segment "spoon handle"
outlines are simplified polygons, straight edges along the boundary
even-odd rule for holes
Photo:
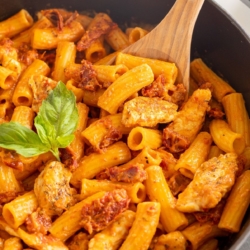
[[[189,77],[190,51],[193,29],[200,10],[205,0],[177,0],[169,12],[159,24],[149,33],[144,37],[128,47],[124,49],[124,52],[143,57],[147,57],[176,63],[179,70],[177,81],[183,82],[188,90]]]

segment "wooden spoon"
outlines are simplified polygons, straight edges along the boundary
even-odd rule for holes
[[[169,12],[159,24],[149,33],[144,37],[126,48],[122,52],[143,57],[173,62],[177,65],[178,71],[177,81],[184,84],[187,89],[187,94],[189,89],[190,54],[192,35],[195,23],[200,10],[203,4],[204,0],[177,0]]]

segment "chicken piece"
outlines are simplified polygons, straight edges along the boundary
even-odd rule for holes
[[[127,127],[141,126],[152,127],[156,126],[159,123],[167,123],[172,121],[175,117],[177,113],[178,106],[175,104],[161,99],[156,97],[154,98],[145,97],[139,96],[129,101],[124,104],[124,108],[122,114],[122,123]]]
[[[163,145],[172,153],[180,153],[187,149],[196,136],[200,130],[202,126],[205,119],[206,112],[209,106],[208,103],[211,98],[211,91],[208,89],[197,89],[193,94],[183,106],[183,107],[174,118],[173,122],[163,130]]]
[[[98,175],[95,177],[98,179],[106,179],[110,180],[114,182],[123,182],[130,183],[143,182],[147,177],[146,171],[144,169],[144,165],[142,164],[136,164],[126,167],[117,167],[117,166],[109,168],[102,172]]]
[[[237,155],[234,153],[227,153],[227,154],[212,158],[201,165],[196,172],[193,179],[186,189],[180,194],[179,194],[176,206],[177,209],[182,212],[188,212],[207,211],[207,210],[215,207],[225,195],[226,193],[230,191],[235,182],[236,173],[238,169],[237,160]]]
[[[37,114],[44,99],[46,99],[48,95],[50,90],[52,90],[56,87],[57,83],[57,82],[45,76],[41,75],[33,75],[29,80],[29,85],[30,85],[33,92],[33,97],[32,108]]]
[[[96,200],[89,204],[87,204],[83,207],[81,212],[82,218],[79,224],[86,230],[91,234],[93,231],[97,232],[107,227],[111,223],[117,219],[118,215],[124,212],[128,207],[130,201],[126,192],[124,189],[118,189],[113,191],[104,193],[104,196]]]
[[[65,167],[61,162],[53,161],[48,163],[35,181],[34,190],[36,196],[40,207],[43,209],[48,216],[61,215],[63,211],[67,209],[74,204],[73,193],[73,189],[70,188],[69,182],[72,174],[69,169],[65,168]]]

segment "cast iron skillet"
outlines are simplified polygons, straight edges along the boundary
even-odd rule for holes
[[[198,18],[194,31],[192,43],[192,58],[200,57],[211,67],[225,79],[239,92],[243,93],[248,111],[250,113],[250,40],[247,36],[234,21],[215,4],[210,0],[206,0]],[[115,22],[122,24],[132,21],[142,21],[146,23],[157,24],[165,15],[169,10],[175,1],[173,0],[85,0],[1,0],[0,17],[0,21],[18,12],[23,7],[33,14],[42,9],[49,8],[65,8],[71,10],[83,10],[108,11]],[[246,250],[250,249],[250,210],[243,222],[243,227],[240,233],[234,236],[228,241],[224,243],[222,249],[239,250]],[[249,243],[246,239],[249,238]]]

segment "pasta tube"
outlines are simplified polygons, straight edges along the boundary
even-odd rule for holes
[[[134,222],[132,226],[126,239],[120,248],[120,250],[135,250],[133,249],[147,250],[154,235],[159,221],[159,219],[161,208],[160,204],[157,202],[144,202],[138,204]]]
[[[201,246],[208,240],[215,237],[221,237],[226,236],[229,234],[227,232],[219,228],[218,227],[218,226],[210,222],[203,223],[197,222],[195,222],[189,226],[182,231],[182,233],[186,239],[190,242],[193,250],[196,250]]]
[[[65,84],[66,82],[66,78],[64,72],[68,64],[71,64],[75,62],[76,52],[76,47],[74,43],[73,42],[65,41],[59,41],[57,47],[56,52],[56,56],[54,65],[54,69],[52,73],[52,79],[56,81],[62,80]]]
[[[128,71],[128,69],[125,65],[119,64],[121,65],[93,65],[93,67],[97,75],[97,80],[105,84],[110,84],[114,82],[115,80]]]
[[[64,26],[62,30],[60,30],[56,27],[41,28],[37,28],[32,31],[31,38],[31,44],[32,48],[36,49],[45,50],[53,49],[57,48],[59,42],[62,41],[76,42],[77,41],[81,38],[84,32],[84,29],[80,23],[76,21],[72,21],[69,26]]]
[[[244,137],[241,134],[233,132],[230,128],[226,121],[218,119],[213,119],[210,123],[209,127],[212,138],[216,145],[223,151],[228,153],[233,152],[239,155],[240,154],[244,151],[245,145]]]
[[[103,38],[100,38],[91,43],[91,45],[87,48],[86,48],[85,52],[85,56],[86,60],[90,61],[90,62],[94,63],[98,61],[104,57],[105,57],[107,53],[105,48],[104,45]]]
[[[102,58],[93,64],[96,65],[110,65],[114,57],[116,57],[116,56],[119,52],[120,51],[116,51],[114,52],[109,54]]]
[[[199,250],[217,250],[218,248],[218,240],[213,238],[214,239],[211,239],[207,241],[200,247],[199,246]]]
[[[95,91],[91,91],[85,90],[83,94],[83,101],[86,105],[96,107],[98,107],[97,102],[98,104],[99,97],[102,96],[105,90],[104,88],[100,88]]]
[[[212,138],[210,134],[206,132],[200,132],[194,140],[188,149],[182,154],[181,155],[175,166],[175,171],[179,170],[183,175],[191,179],[193,179],[193,177],[196,171],[199,167],[207,158],[211,144],[212,144]]]
[[[0,163],[0,194],[2,195],[2,199],[3,199],[6,193],[10,195],[12,192],[14,196],[17,193],[23,191],[23,190],[20,184],[17,180],[14,174],[13,169],[8,166],[7,166],[1,162]],[[4,152],[0,152],[1,153],[1,157],[0,158],[4,157]]]
[[[54,221],[50,229],[49,230],[52,235],[64,242],[65,241],[77,231],[81,228],[80,222],[82,218],[82,211],[83,207],[87,207],[89,206],[95,201],[102,199],[108,193],[106,192],[99,192],[77,203],[73,206],[71,207],[59,217]]]
[[[13,79],[15,80],[15,84],[16,83],[18,79],[22,72],[26,69],[26,65],[21,62],[20,63],[17,59],[10,57],[12,56],[4,55],[3,54],[2,61],[2,66],[12,71]]]
[[[197,90],[199,87],[195,80],[190,76],[189,81],[189,91],[188,95],[191,96],[195,90]]]
[[[30,191],[34,189],[34,184],[37,177],[38,177],[40,173],[41,172],[37,171],[35,172],[23,180],[22,183],[23,186],[25,191]]]
[[[107,34],[105,35],[105,39],[110,46],[113,50],[117,51],[121,50],[125,48],[129,45],[129,41],[128,38],[124,32],[118,27],[116,27]]]
[[[2,66],[0,66],[0,87],[5,90],[5,89],[9,89],[14,86],[17,80],[15,77],[15,72],[14,72],[11,70]]]
[[[129,45],[127,36],[124,33],[118,26],[114,25],[113,24],[112,20],[108,14],[104,13],[97,13],[91,22],[88,27],[88,31],[90,31],[99,25],[99,26],[103,24],[104,27],[110,25],[111,29],[107,28],[107,31],[105,35],[100,35],[102,36],[95,40],[99,41],[101,40],[101,42],[105,38],[106,41],[113,50],[119,50],[124,48],[128,46]],[[106,55],[101,55],[103,56],[99,56],[99,59],[105,56]],[[98,52],[94,54],[98,55]],[[89,46],[91,47],[93,43]]]
[[[246,170],[250,169],[250,147],[246,147],[242,154],[239,156],[243,158],[244,162],[244,170]]]
[[[17,13],[9,18],[5,20],[0,22],[0,40],[5,37],[9,37],[10,38],[14,36],[28,28],[33,24],[33,19],[29,13],[25,10],[23,9]]]
[[[140,150],[147,146],[151,148],[151,149],[155,149],[159,148],[162,144],[162,132],[158,130],[140,127],[134,127],[130,132],[128,136],[127,142],[128,146],[131,150]]]
[[[223,152],[218,146],[214,145],[213,144],[210,148],[210,150],[208,154],[207,159],[208,160],[214,157],[218,157],[219,155],[223,153]]]
[[[162,159],[159,152],[150,148],[151,147],[145,146],[138,155],[126,163],[120,166],[121,168],[125,168],[134,165],[139,164],[143,164],[145,168],[146,168],[153,165],[158,165],[161,163]]]
[[[100,109],[99,117],[100,119],[109,115],[109,113],[105,110],[104,109]]]
[[[32,129],[33,127],[33,122],[35,114],[33,110],[29,107],[23,106],[19,106],[15,107],[11,120],[19,123],[28,128]]]
[[[11,102],[9,101],[5,102],[4,101],[1,105],[0,103],[0,123],[3,123],[5,121],[9,121],[9,114],[13,113],[13,108],[14,108]]]
[[[14,42],[14,46],[17,48],[24,43],[25,43],[29,44],[30,42],[32,31],[37,28],[42,28],[40,29],[51,27],[54,25],[44,16],[37,21],[28,29],[23,32],[18,34],[18,36],[16,36],[11,40]]]
[[[29,78],[33,75],[45,75],[45,76],[49,74],[50,70],[49,66],[43,61],[38,59],[36,59],[33,63],[28,66],[21,76],[17,84],[12,97],[12,100],[16,107],[17,106],[32,106],[33,96],[32,90],[28,82]]]
[[[5,204],[3,207],[3,211],[2,214],[7,223],[16,229],[25,222],[25,220],[29,214],[36,210],[38,206],[38,202],[34,193],[34,191],[31,191],[19,196],[10,202]]]
[[[20,238],[29,246],[36,249],[43,249],[47,250],[52,249],[64,250],[68,250],[68,247],[67,247],[58,239],[57,238],[50,235],[48,236],[40,234],[41,235],[34,234],[30,234],[20,228],[17,229]]]
[[[115,189],[125,189],[132,203],[139,203],[144,201],[146,197],[146,190],[144,185],[140,182],[133,183],[113,182],[106,180],[94,180],[82,179],[81,184],[81,198],[84,199],[84,198],[101,191],[111,191]]]
[[[150,67],[146,64],[141,65],[136,67],[128,71],[120,77],[111,85],[107,88],[103,95],[99,97],[98,106],[109,112],[111,114],[115,114],[122,103],[132,95],[138,91],[142,88],[150,84],[154,80],[154,76],[152,71]]]
[[[131,69],[142,64],[148,64],[151,68],[154,74],[154,75],[156,79],[159,75],[163,74],[165,78],[166,84],[174,84],[178,73],[178,70],[175,64],[173,63],[163,61],[154,59],[145,58],[131,55],[120,52],[117,55],[115,64],[122,64],[126,65],[129,69]]]
[[[8,236],[10,235],[12,236],[19,237],[19,236],[16,229],[14,229],[6,222],[2,216],[0,218],[0,228],[8,234]]]
[[[249,116],[245,106],[245,102],[241,93],[233,93],[231,94],[226,96],[222,99],[222,103],[224,108],[227,120],[228,123],[233,132],[240,134],[244,137],[246,146],[250,146],[250,135]]]
[[[202,84],[208,82],[212,84],[213,91],[212,94],[213,96],[217,101],[221,102],[223,97],[227,95],[235,92],[235,90],[226,82],[216,74],[199,58],[196,58],[198,59],[193,60],[190,65],[190,73],[192,78],[198,83]]]
[[[104,117],[96,121],[87,127],[81,134],[87,143],[91,145],[96,149],[99,149],[105,147],[105,139],[112,139],[112,132],[118,134],[116,135],[122,137],[122,134],[127,134],[129,133],[131,129],[126,127],[121,123],[122,115],[121,113],[117,113],[119,114],[109,115]]]
[[[131,29],[128,35],[128,39],[130,44],[134,43],[139,40],[147,34],[148,34],[148,31],[140,27],[135,27]]]
[[[183,228],[188,225],[188,221],[184,214],[176,209],[174,205],[175,203],[175,199],[170,190],[165,178],[163,174],[162,168],[158,166],[151,166],[145,169],[149,177],[145,180],[146,191],[151,201],[158,201],[161,205],[161,211],[160,220],[166,232],[172,232]]]
[[[235,184],[232,189],[228,198],[219,222],[218,227],[227,231],[235,233],[235,232],[239,232],[242,221],[250,202],[250,170],[247,170],[237,179]]]
[[[84,90],[75,86],[74,84],[74,80],[72,78],[70,81],[69,79],[66,83],[66,85],[67,89],[71,90],[74,94],[76,98],[76,102],[78,103],[82,101],[84,94]]]
[[[12,102],[12,97],[15,89],[16,83],[12,88],[4,90],[5,89],[0,89],[0,102],[1,104],[5,104],[7,102]]]
[[[84,143],[83,139],[81,135],[82,131],[86,128],[88,118],[88,114],[89,110],[88,106],[83,103],[79,103],[81,102],[77,103],[77,107],[79,116],[78,124],[76,129],[74,133],[75,136],[74,139],[67,148],[68,149],[74,154],[74,158],[78,163],[84,154]]]
[[[78,234],[74,235],[67,246],[69,250],[89,250],[88,245],[89,241],[88,237],[89,238],[87,233],[79,232]]]
[[[131,158],[131,154],[126,144],[122,142],[118,142],[108,147],[105,153],[106,154],[98,153],[93,153],[88,156],[84,157],[80,163],[79,162],[79,166],[73,174],[70,183],[76,187],[79,187],[80,185],[81,180],[84,178],[90,179],[94,177],[100,172],[106,169],[126,162],[130,160]]]
[[[86,32],[78,43],[76,48],[80,51],[85,50],[85,58],[89,61],[93,63],[97,61],[106,56],[106,50],[104,44],[104,35],[102,34],[95,39],[92,40],[89,36],[89,33],[93,32],[101,26],[108,26],[107,29],[109,29],[109,24],[113,23],[112,22],[112,21],[108,15],[104,13],[97,13],[91,21],[88,26]],[[88,46],[87,47],[85,43],[87,39]]]

